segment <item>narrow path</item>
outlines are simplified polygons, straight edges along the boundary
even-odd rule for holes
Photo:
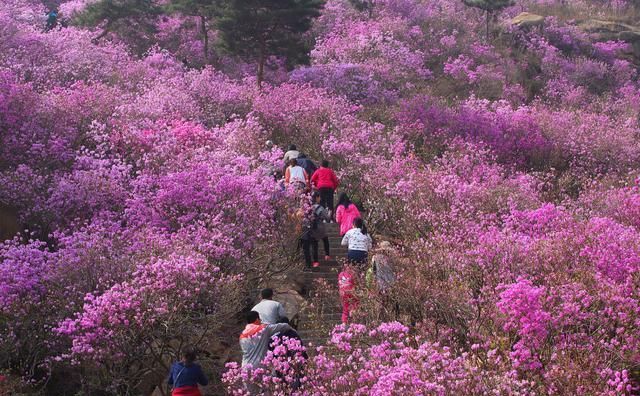
[[[331,261],[320,260],[320,267],[306,269],[304,273],[305,286],[308,291],[307,296],[307,301],[315,306],[302,311],[298,324],[298,332],[305,345],[310,343],[314,346],[325,345],[328,339],[330,328],[341,323],[341,316],[342,310],[337,289],[337,276],[340,270],[340,265],[337,259],[345,257],[348,249],[340,245],[342,239],[339,234],[339,225],[335,223],[327,223],[326,228],[330,243]],[[317,290],[325,285],[335,288],[332,298],[317,298],[317,294],[327,290]],[[319,255],[322,260],[325,254],[321,240],[319,246]],[[314,348],[310,348],[309,353],[313,354]],[[316,326],[319,321],[323,326]]]

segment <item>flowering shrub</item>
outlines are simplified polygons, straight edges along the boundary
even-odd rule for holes
[[[477,11],[456,0],[380,0],[357,7],[348,0],[329,0],[306,38],[312,44],[311,64],[288,71],[286,58],[270,59],[265,85],[257,89],[252,65],[211,49],[206,60],[197,23],[190,17],[171,13],[153,20],[155,31],[140,42],[126,35],[96,41],[97,32],[73,26],[44,32],[45,7],[35,0],[9,0],[0,8],[0,207],[20,234],[0,244],[0,371],[0,392],[146,394],[161,386],[168,366],[185,343],[197,343],[204,351],[203,367],[215,384],[209,393],[222,394],[220,378],[230,344],[236,346],[237,317],[260,285],[300,267],[296,246],[302,198],[273,180],[288,144],[295,144],[314,160],[329,159],[345,190],[359,206],[375,239],[393,240],[397,281],[383,293],[374,286],[358,288],[360,307],[353,315],[357,323],[335,327],[327,336],[328,343],[303,359],[303,345],[291,340],[275,346],[261,367],[246,371],[232,364],[223,379],[230,394],[245,394],[248,381],[267,394],[429,394],[637,394],[640,384],[638,267],[640,263],[638,185],[640,88],[632,45],[587,34],[576,20],[636,15],[633,2],[527,0],[502,11],[488,39]],[[544,29],[510,27],[507,20],[523,10],[546,13]],[[94,0],[74,0],[60,3],[63,16],[68,18]],[[327,296],[335,285],[325,284]]]
[[[250,394],[244,390],[243,382],[261,380],[261,392],[277,395],[291,394],[296,395],[321,395],[329,392],[338,395],[382,395],[406,393],[415,394],[438,394],[452,392],[464,392],[479,393],[493,391],[501,393],[525,394],[530,389],[528,383],[516,380],[511,372],[499,372],[504,369],[504,364],[494,350],[487,353],[477,350],[457,356],[449,347],[435,343],[421,342],[417,337],[409,335],[408,328],[397,322],[390,322],[370,329],[363,325],[338,326],[333,330],[328,346],[318,348],[318,353],[308,363],[299,386],[291,386],[299,367],[292,364],[292,358],[283,358],[275,351],[264,359],[263,363],[278,370],[285,369],[285,374],[278,377],[270,375],[268,369],[243,370],[234,365],[230,365],[231,370],[226,373],[225,381],[230,387],[231,394],[238,395]],[[299,351],[295,356],[300,357]],[[297,351],[295,345],[292,350]]]
[[[239,297],[239,280],[221,275],[219,268],[211,266],[203,256],[184,256],[172,255],[164,259],[139,265],[129,280],[115,285],[98,296],[87,294],[82,312],[77,318],[65,320],[55,331],[71,338],[72,344],[70,355],[73,362],[94,366],[96,370],[110,370],[109,374],[115,382],[109,385],[114,391],[123,385],[137,384],[146,373],[142,370],[136,372],[134,368],[138,361],[151,360],[146,369],[156,367],[166,370],[166,356],[175,356],[178,352],[172,349],[174,340],[180,339],[191,344],[202,338],[211,336],[212,324],[222,321],[234,313],[232,301]],[[112,363],[123,366],[113,368]],[[197,328],[201,328],[201,332],[193,332]]]
[[[250,395],[251,391],[276,395],[293,394],[302,394],[302,389],[306,389],[308,380],[306,375],[308,359],[305,346],[299,340],[286,337],[274,337],[271,342],[270,349],[262,361],[263,367],[241,367],[235,362],[226,364],[227,370],[222,377],[231,395]]]

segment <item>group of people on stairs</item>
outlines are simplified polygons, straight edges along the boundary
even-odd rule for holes
[[[291,145],[283,158],[284,165],[282,171],[285,186],[293,186],[305,197],[310,197],[311,202],[309,213],[301,213],[302,227],[299,240],[302,247],[304,260],[307,268],[320,266],[318,253],[320,240],[322,241],[325,255],[323,260],[331,262],[330,245],[326,227],[327,223],[338,222],[342,246],[347,246],[347,253],[338,277],[338,289],[342,304],[342,323],[348,323],[352,313],[359,303],[357,296],[358,280],[364,278],[369,282],[375,277],[379,289],[382,293],[395,279],[394,271],[387,253],[392,249],[391,244],[385,240],[380,243],[369,265],[369,253],[373,248],[373,241],[359,210],[346,193],[342,191],[334,208],[334,196],[340,184],[338,179],[327,160],[323,160],[319,168],[305,155],[297,150],[296,145]],[[259,368],[268,352],[273,347],[275,339],[286,340],[300,340],[298,333],[290,324],[282,304],[273,300],[273,290],[268,288],[261,291],[261,301],[253,307],[246,317],[246,326],[238,338],[242,352],[242,367]],[[207,381],[199,365],[195,363],[196,357],[194,350],[189,348],[183,353],[182,360],[171,367],[169,385],[173,387],[173,396],[200,396],[198,385],[206,385]],[[256,384],[245,384],[250,394],[258,393]]]
[[[385,253],[391,250],[390,242],[384,241],[379,245],[379,252],[374,256],[369,266],[369,252],[373,247],[373,242],[358,208],[350,199],[346,192],[342,192],[339,196],[337,205],[334,209],[333,199],[340,182],[327,160],[323,160],[321,168],[316,168],[312,161],[298,150],[295,145],[291,145],[283,157],[285,180],[285,185],[294,185],[302,194],[311,193],[311,208],[309,216],[303,216],[303,228],[300,239],[306,267],[320,267],[318,250],[320,241],[322,241],[325,255],[325,261],[331,261],[331,249],[325,224],[336,221],[339,225],[342,246],[348,247],[343,267],[338,277],[338,286],[343,308],[342,322],[347,324],[353,310],[359,305],[356,295],[356,281],[365,273],[370,284],[374,276],[381,292],[395,280],[392,267]]]
[[[273,300],[273,289],[267,288],[261,291],[261,301],[252,308],[246,315],[246,325],[239,337],[239,342],[242,353],[242,367],[260,368],[265,357],[269,351],[273,350],[276,339],[283,340],[298,340],[301,344],[301,340],[296,330],[290,325],[282,304]],[[201,396],[199,385],[206,386],[208,381],[200,366],[196,362],[196,351],[191,347],[186,347],[182,353],[182,359],[171,366],[168,383],[172,390],[172,396]],[[247,390],[254,395],[258,390],[256,385],[247,383]],[[307,359],[306,352],[302,358]]]
[[[269,288],[261,290],[261,302],[255,305],[247,315],[246,320],[246,325],[240,336],[240,345],[242,352],[242,368],[249,366],[254,369],[263,367],[263,361],[268,352],[273,350],[275,345],[281,345],[288,340],[297,340],[302,346],[302,342],[297,332],[289,323],[289,319],[286,317],[284,308],[282,304],[273,300],[273,290]],[[246,383],[247,388],[251,394],[256,393],[257,388],[255,384]],[[295,378],[293,385],[300,384],[300,378]],[[304,351],[302,357],[306,360],[308,357]]]
[[[343,307],[342,322],[347,323],[352,311],[359,304],[355,294],[357,272],[374,274],[390,283],[389,265],[384,265],[379,269],[375,264],[368,268],[369,251],[373,248],[373,242],[358,208],[350,199],[346,192],[342,192],[339,196],[337,205],[334,209],[333,199],[340,182],[327,160],[323,160],[320,168],[316,168],[314,163],[305,155],[300,152],[295,145],[290,145],[283,158],[284,165],[285,185],[293,185],[303,194],[311,192],[311,210],[307,216],[302,215],[303,223],[300,242],[306,267],[319,267],[319,242],[322,241],[325,255],[325,261],[331,261],[331,249],[325,223],[336,221],[339,225],[342,246],[348,247],[345,263],[338,277],[338,285]]]

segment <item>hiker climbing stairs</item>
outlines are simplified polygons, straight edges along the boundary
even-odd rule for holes
[[[325,345],[330,336],[331,328],[341,323],[342,309],[337,291],[337,276],[341,266],[338,260],[346,257],[347,249],[341,245],[341,238],[339,232],[339,225],[335,223],[327,223],[326,228],[330,244],[331,260],[327,261],[321,256],[320,266],[315,268],[306,268],[304,272],[304,280],[307,297],[310,306],[301,312],[298,323],[298,333],[305,344],[311,344],[315,346]],[[328,288],[336,289],[332,292],[328,292]],[[310,348],[309,352],[313,354],[314,348]],[[321,246],[319,252],[324,253]]]

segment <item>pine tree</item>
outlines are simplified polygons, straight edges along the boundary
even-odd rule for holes
[[[357,10],[362,12],[366,11],[368,14],[369,18],[372,18],[375,4],[375,0],[349,0],[349,3]]]
[[[172,0],[167,7],[170,12],[178,12],[184,15],[192,16],[198,18],[200,22],[200,32],[203,42],[203,54],[206,60],[209,58],[208,50],[209,48],[209,32],[211,28],[211,24],[216,15],[218,15],[221,9],[221,0]]]
[[[163,10],[151,0],[101,0],[97,2],[89,4],[86,8],[80,15],[76,16],[74,22],[82,26],[95,26],[102,25],[103,29],[102,33],[93,40],[98,40],[110,33],[117,33],[123,36],[129,36],[132,42],[136,42],[140,48],[144,47],[146,39],[156,31],[155,19]]]
[[[217,25],[219,32],[220,46],[229,53],[257,61],[257,76],[258,86],[261,86],[264,76],[264,67],[268,56],[284,56],[290,66],[308,61],[309,44],[305,41],[303,36],[309,29],[314,18],[318,16],[323,4],[323,0],[229,0],[223,9]]]
[[[515,4],[515,0],[463,0],[463,3],[468,6],[481,9],[485,11],[486,17],[486,36],[489,41],[489,35],[490,19],[494,16],[495,12],[498,12],[507,7],[511,6]]]

